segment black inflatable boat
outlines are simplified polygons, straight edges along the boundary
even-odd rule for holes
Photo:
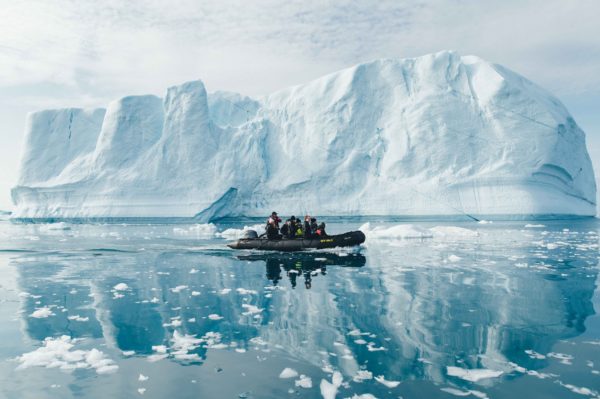
[[[312,249],[322,249],[340,247],[347,247],[359,245],[365,241],[365,236],[363,232],[359,231],[354,231],[347,233],[322,237],[312,238],[307,239],[303,238],[288,239],[270,240],[265,237],[249,238],[243,238],[227,245],[231,248],[236,249],[250,249],[261,250],[282,251],[286,252],[307,250]]]

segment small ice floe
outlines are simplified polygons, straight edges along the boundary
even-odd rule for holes
[[[558,381],[559,384],[564,387],[575,393],[580,395],[591,396],[597,397],[598,396],[598,392],[597,392],[585,387],[580,387],[570,384],[564,383],[560,381]]]
[[[400,381],[395,381],[387,380],[383,377],[385,376],[379,375],[381,376],[376,376],[375,379],[378,382],[382,384],[388,388],[394,388],[400,385]]]
[[[545,225],[541,224],[527,224],[523,227],[528,228],[542,228],[546,227]]]
[[[299,378],[300,379],[295,380],[295,386],[307,389],[312,388],[312,379],[308,376],[301,374]]]
[[[320,385],[320,392],[324,399],[335,399],[338,389],[342,385],[343,379],[342,374],[338,371],[334,371],[332,378],[332,383],[322,378]]]
[[[199,272],[197,269],[193,268],[188,272],[191,274],[195,274]]]
[[[128,285],[125,283],[117,283],[113,288],[114,291],[125,291],[129,289]]]
[[[186,285],[180,285],[170,289],[172,293],[178,293],[182,291],[183,290],[187,289],[189,287]]]
[[[447,375],[460,378],[464,380],[472,382],[476,382],[483,379],[494,378],[499,376],[503,374],[503,372],[494,370],[486,369],[467,369],[451,366],[447,366]]]
[[[198,291],[192,291],[191,294],[193,296],[198,296],[202,294]]]
[[[29,317],[36,318],[46,318],[55,315],[49,307],[43,307],[35,310]]]
[[[454,226],[437,226],[429,229],[435,238],[464,238],[475,237],[480,236],[478,232],[470,229]]]
[[[233,228],[227,229],[222,232],[216,234],[216,236],[229,240],[236,240],[242,237],[246,232],[246,231],[253,230],[260,233],[261,231],[264,232],[264,225],[260,224],[258,224],[251,226],[245,226],[241,229],[237,229]]]
[[[140,395],[143,395],[145,393],[146,389],[147,388],[138,388],[137,391]]]
[[[170,349],[170,354],[175,358],[179,360],[192,361],[196,361],[201,359],[196,353],[189,353],[198,348],[206,340],[202,338],[196,338],[195,336],[184,334],[179,333],[178,331],[174,331],[173,337],[170,339],[173,343]]]
[[[236,290],[238,294],[243,295],[253,294],[257,294],[257,291],[253,290],[249,290],[244,288],[237,288]]]
[[[353,399],[377,399],[375,396],[369,393],[365,393],[363,394],[355,394],[350,398]]]
[[[223,317],[217,314],[209,314],[208,317],[210,320],[219,320],[223,319]]]
[[[367,345],[367,348],[369,352],[384,351],[388,350],[384,347],[382,346],[378,347],[377,348],[373,342],[369,342]]]
[[[135,351],[133,350],[128,350],[126,351],[122,351],[122,355],[128,357],[135,355]]]
[[[439,389],[442,391],[455,396],[464,397],[472,395],[480,399],[488,399],[488,396],[484,393],[479,391],[473,390],[469,390],[465,391],[454,388],[448,387],[447,387]]]
[[[542,359],[546,359],[546,356],[542,354],[536,352],[532,350],[529,349],[524,351],[531,359],[536,359],[540,360]]]
[[[551,352],[547,354],[547,357],[556,359],[560,361],[560,363],[567,365],[572,365],[573,356],[567,354]]]
[[[81,322],[85,322],[89,321],[89,317],[83,317],[79,315],[71,315],[73,316],[68,316],[68,320],[76,321]]]
[[[225,288],[219,291],[220,296],[221,295],[225,295],[231,292],[232,290],[229,288]]]
[[[153,297],[150,301],[151,303],[155,303],[154,304],[159,302],[159,299],[157,297]]]
[[[287,367],[283,369],[279,375],[279,378],[284,379],[294,378],[298,376],[298,372],[295,370]]]
[[[214,224],[211,223],[207,224],[197,224],[193,225],[188,228],[183,228],[177,227],[173,228],[173,234],[181,236],[193,236],[197,238],[210,238],[214,237],[217,231],[217,228]]]
[[[359,230],[364,233],[368,240],[374,239],[381,240],[400,239],[429,238],[433,238],[433,233],[426,229],[410,224],[398,225],[389,227],[377,226],[372,229],[370,223],[366,223],[359,227]]]
[[[138,379],[138,381],[143,382],[143,381],[147,381],[149,378],[149,377],[144,375],[140,373]]]
[[[170,323],[163,323],[162,327],[175,327],[173,328],[179,327],[182,325],[182,321],[180,319],[174,318],[176,319],[172,319]]]
[[[547,245],[546,243],[546,248],[550,250],[551,250],[555,249],[559,247],[559,245],[555,243],[548,243]]]
[[[358,382],[362,382],[366,380],[370,380],[374,378],[373,377],[372,372],[371,372],[367,370],[359,370],[355,375],[353,378],[353,381]]]
[[[246,315],[248,315],[261,313],[264,309],[262,308],[258,308],[257,306],[249,304],[242,304],[242,307],[247,310],[241,314]]]
[[[360,345],[366,345],[367,343],[367,341],[363,339],[358,339],[353,341],[355,342],[353,343]]]
[[[187,321],[190,323],[194,323],[196,322],[196,318],[194,316],[193,318],[189,318]]]
[[[34,367],[58,368],[66,371],[70,371],[74,369],[94,369],[97,374],[105,374],[115,372],[118,368],[114,361],[106,357],[104,353],[94,348],[90,350],[73,350],[76,340],[64,335],[57,338],[48,337],[44,340],[43,346],[31,352],[21,355],[15,359],[21,364],[16,368],[19,370]]]
[[[43,224],[39,226],[39,230],[40,232],[59,231],[64,231],[71,230],[71,226],[64,222],[59,222],[55,223]]]

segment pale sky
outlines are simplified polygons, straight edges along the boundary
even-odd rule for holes
[[[447,49],[455,50],[464,55],[473,54],[512,69],[547,89],[561,99],[587,135],[588,147],[596,172],[600,176],[600,22],[600,0],[500,0],[344,1],[234,0],[200,1],[176,0],[160,1],[0,0],[0,209],[11,209],[10,188],[15,184],[21,150],[25,117],[28,112],[48,108],[73,107],[105,107],[109,101],[130,94],[163,94],[167,86],[195,79],[203,80],[209,91],[228,90],[250,95],[258,95],[310,80],[348,66],[378,58],[412,57]]]

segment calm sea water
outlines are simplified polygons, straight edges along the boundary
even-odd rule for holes
[[[600,319],[596,314],[600,301],[597,289],[599,265],[599,220],[592,219],[575,221],[503,222],[480,224],[472,222],[412,222],[412,227],[397,221],[372,223],[364,248],[291,254],[232,251],[216,233],[250,223],[233,220],[215,227],[180,224],[69,224],[17,225],[0,220],[0,397],[7,398],[345,398],[349,397],[378,398],[579,398],[600,396]],[[330,234],[359,228],[363,221],[348,219],[329,220]]]

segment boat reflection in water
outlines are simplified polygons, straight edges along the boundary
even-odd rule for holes
[[[240,260],[247,261],[264,261],[266,264],[266,277],[276,285],[282,280],[282,269],[287,276],[293,289],[297,286],[297,278],[302,275],[306,289],[312,288],[312,278],[319,275],[326,276],[328,266],[335,266],[355,268],[363,267],[366,263],[366,257],[359,253],[353,253],[341,255],[333,253],[308,253],[304,252],[292,253],[282,253],[277,253],[242,255],[236,257]]]

